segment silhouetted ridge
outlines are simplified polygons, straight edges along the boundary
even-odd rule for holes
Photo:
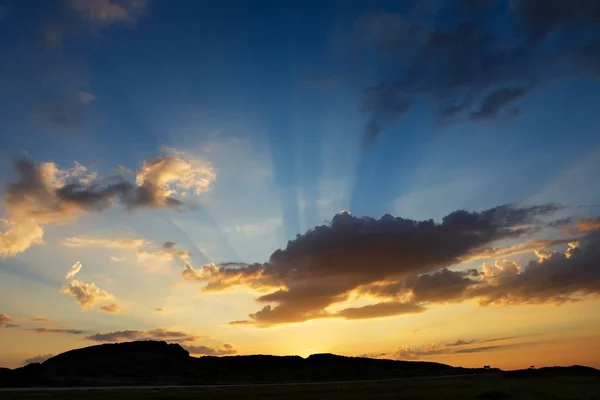
[[[316,354],[308,357],[259,355],[214,357],[215,356],[190,357],[188,352],[177,344],[153,341],[140,341],[114,344],[106,344],[68,351],[51,358],[40,364],[36,363],[12,370],[0,368],[0,386],[92,386],[115,385],[173,385],[296,382],[341,381],[367,379],[381,379],[423,376],[434,376],[490,372],[490,370],[461,368],[438,363],[414,361],[401,361],[339,356],[331,354]],[[541,373],[568,374],[596,374],[600,371],[585,367],[570,367],[508,372],[524,377]]]

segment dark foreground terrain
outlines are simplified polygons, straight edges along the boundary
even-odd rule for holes
[[[13,370],[0,368],[0,398],[5,399],[171,399],[358,399],[478,399],[482,400],[527,399],[581,400],[600,399],[600,370],[579,366],[542,368],[534,370],[507,371],[459,368],[437,363],[383,360],[335,356],[327,354],[314,355],[307,358],[266,356],[192,357],[179,345],[148,341],[95,346],[70,351],[54,357],[41,364],[33,364]],[[182,385],[200,385],[195,387],[176,387]]]
[[[30,400],[47,399],[95,400],[108,399],[118,400],[123,399],[192,399],[215,400],[237,399],[241,400],[262,399],[281,399],[298,400],[302,399],[355,400],[362,399],[447,400],[600,400],[600,382],[597,378],[573,377],[556,379],[544,378],[521,379],[515,378],[506,378],[498,373],[490,375],[454,378],[408,379],[403,380],[360,383],[301,385],[275,385],[252,387],[142,389],[128,389],[61,392],[45,391],[9,393],[0,392],[0,398],[8,400],[17,399],[26,399]]]

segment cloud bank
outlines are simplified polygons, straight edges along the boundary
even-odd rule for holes
[[[266,326],[319,318],[337,317],[349,319],[372,318],[422,312],[433,303],[459,302],[473,299],[482,304],[537,304],[551,302],[575,301],[582,296],[600,294],[599,280],[600,274],[597,235],[581,236],[578,243],[570,239],[531,241],[505,248],[495,248],[490,245],[499,240],[520,238],[538,232],[549,224],[547,219],[561,207],[552,204],[528,207],[501,206],[480,212],[456,211],[443,218],[442,222],[409,220],[386,215],[380,219],[353,216],[346,212],[336,215],[329,225],[319,226],[288,242],[286,248],[274,251],[268,262],[261,264],[211,264],[195,269],[189,262],[185,264],[182,278],[187,281],[203,283],[202,292],[223,291],[235,286],[245,286],[265,293],[256,299],[266,305],[247,319],[232,323]],[[492,257],[520,253],[557,245],[570,242],[567,251],[561,253],[545,249],[545,256],[522,266],[515,262],[506,260],[484,263],[480,269],[452,270],[448,268],[485,253]],[[332,310],[331,306],[356,298],[368,298],[376,301],[366,306]]]
[[[543,0],[516,0],[476,1],[458,0],[446,2],[436,2],[436,6],[428,6],[415,1],[412,9],[402,13],[377,11],[362,14],[341,41],[343,52],[348,58],[336,75],[346,77],[336,81],[350,83],[359,90],[360,109],[368,119],[364,128],[364,144],[373,143],[384,129],[402,119],[415,106],[424,105],[432,110],[439,121],[462,119],[480,122],[519,115],[519,101],[541,86],[563,78],[576,76],[595,78],[600,72],[600,43],[597,39],[600,29],[600,6],[597,1]]]

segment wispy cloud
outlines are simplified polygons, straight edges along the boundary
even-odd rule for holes
[[[74,237],[69,237],[62,242],[64,246],[73,248],[80,247],[96,247],[112,249],[129,250],[133,249],[134,250],[145,246],[152,243],[146,240],[126,237],[110,239],[110,238],[75,237]]]
[[[181,345],[186,350],[192,355],[220,356],[223,356],[237,354],[237,350],[233,346],[229,344],[225,344],[221,345]]]
[[[87,336],[86,339],[93,341],[106,342],[136,341],[139,340],[159,340],[173,342],[192,342],[201,339],[202,337],[180,331],[172,330],[161,328],[150,330],[122,330],[103,333],[101,332]]]
[[[78,261],[70,268],[65,277],[65,279],[71,279],[81,270],[82,266],[82,264]]]
[[[77,329],[55,328],[31,328],[33,329],[28,329],[28,331],[40,334],[61,334],[80,335],[86,333],[86,331]]]
[[[45,317],[41,316],[36,316],[31,318],[31,321],[35,322],[48,323],[52,322],[52,319],[50,318]]]
[[[54,354],[48,353],[46,354],[41,354],[31,358],[27,359],[22,363],[26,365],[33,363],[42,363],[48,359],[54,357]]]
[[[109,313],[118,313],[121,311],[121,307],[116,303],[109,303],[111,304],[103,305],[100,308],[101,312],[102,311]]]
[[[103,28],[115,24],[130,24],[135,23],[140,16],[144,15],[147,9],[147,0],[68,0],[71,7],[80,13],[84,19],[95,26]]]
[[[20,326],[18,325],[17,325],[13,323],[14,319],[9,315],[5,313],[0,313],[0,328],[12,328]]]

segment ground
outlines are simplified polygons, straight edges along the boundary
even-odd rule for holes
[[[585,400],[600,399],[600,380],[596,378],[522,379],[505,379],[499,375],[495,376],[447,379],[408,380],[359,383],[271,386],[219,388],[134,389],[75,391],[60,392],[46,391],[15,393],[0,393],[2,399],[71,399],[84,400],[109,399],[113,400],[124,399],[199,399],[205,400],[246,399],[342,399],[346,400],[359,399],[394,399],[409,400],[413,399],[454,400],[472,399],[477,400]]]

